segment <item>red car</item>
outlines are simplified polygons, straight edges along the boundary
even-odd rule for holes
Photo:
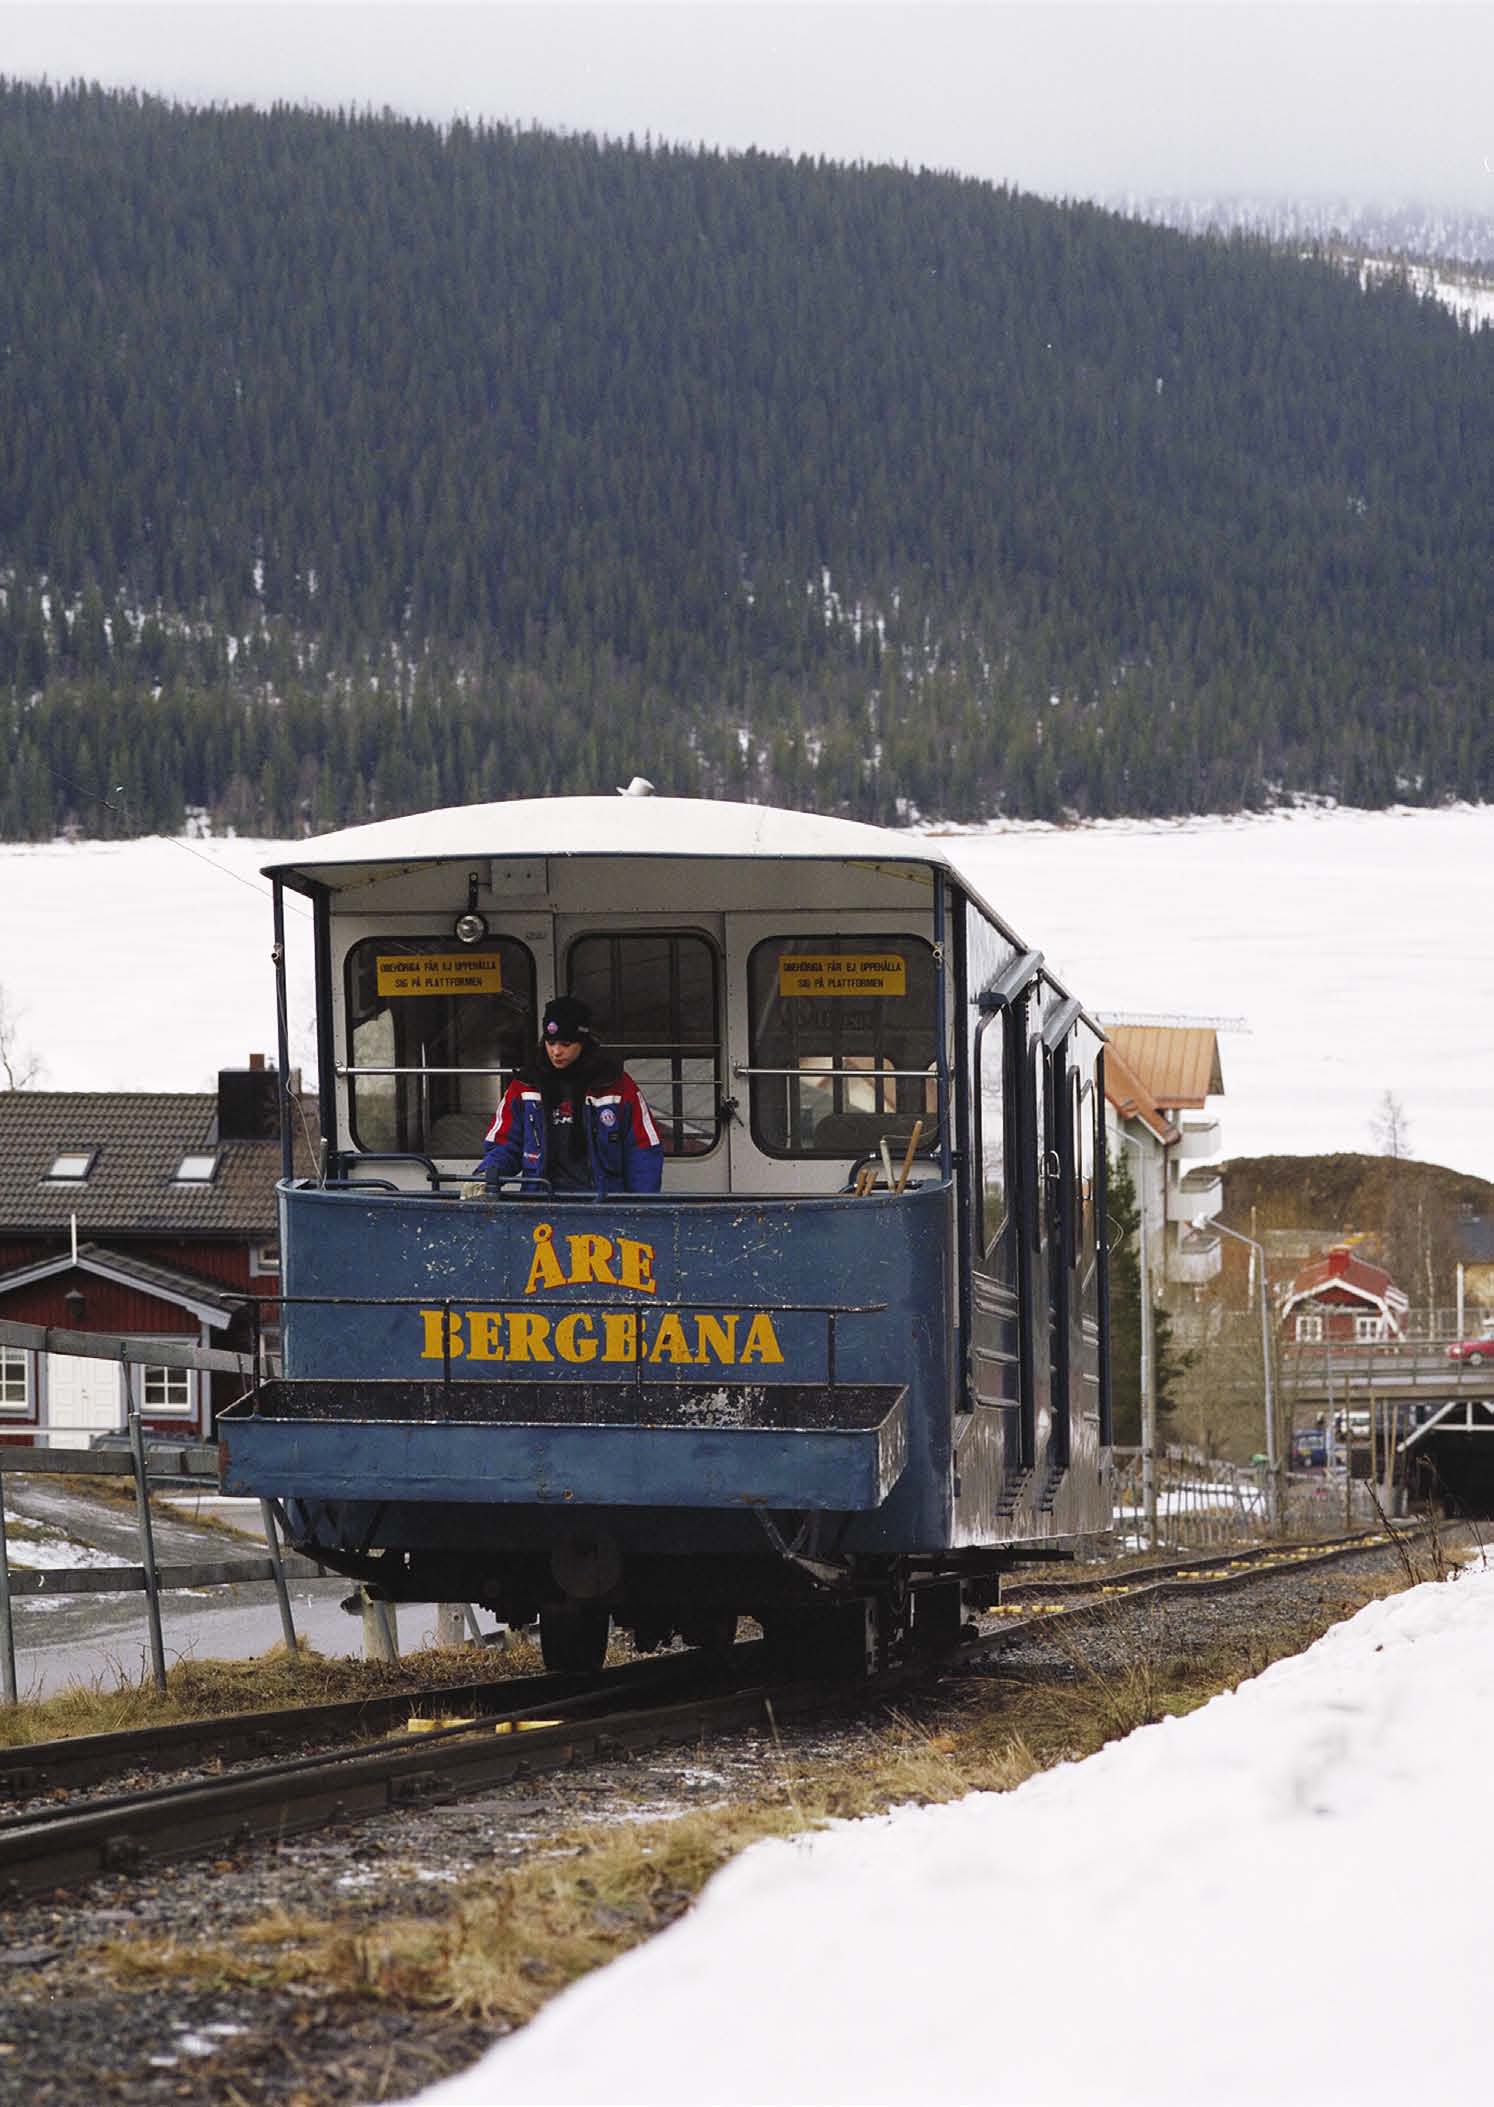
[[[1494,1363],[1494,1336],[1486,1336],[1475,1339],[1455,1342],[1446,1347],[1447,1358],[1462,1361],[1476,1367],[1488,1362]]]

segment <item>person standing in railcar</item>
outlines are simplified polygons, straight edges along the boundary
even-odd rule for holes
[[[594,1195],[658,1193],[662,1177],[662,1143],[646,1100],[624,1068],[592,1035],[590,1007],[577,997],[562,994],[545,1006],[540,1042],[533,1057],[510,1081],[486,1139],[485,1153],[476,1173],[492,1184],[519,1176],[526,1185],[543,1181],[551,1192]]]

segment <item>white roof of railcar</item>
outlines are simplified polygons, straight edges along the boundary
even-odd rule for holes
[[[308,839],[298,854],[265,867],[266,875],[298,874],[336,882],[335,874],[372,866],[422,864],[449,858],[650,855],[693,858],[846,859],[907,862],[953,868],[940,846],[895,831],[848,820],[740,802],[650,796],[581,796],[465,805],[377,821]]]
[[[773,807],[725,800],[618,795],[500,801],[445,808],[373,822],[308,839],[299,855],[263,867],[266,876],[349,884],[394,868],[420,866],[448,859],[633,856],[874,861],[938,867],[947,870],[1020,949],[1022,942],[937,842],[860,822]],[[1062,993],[1062,984],[1045,966],[1044,977]]]

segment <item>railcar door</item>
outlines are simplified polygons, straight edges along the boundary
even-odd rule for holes
[[[1110,1439],[1102,1424],[1103,1405],[1101,1375],[1102,1282],[1099,1240],[1101,1193],[1100,1154],[1103,1144],[1100,1092],[1093,1046],[1078,1029],[1070,1037],[1067,1099],[1070,1127],[1068,1222],[1068,1348],[1071,1418],[1076,1462],[1082,1447],[1086,1461],[1097,1461],[1097,1451]]]
[[[1050,1011],[1043,1031],[1042,1060],[1045,1100],[1044,1178],[1051,1419],[1049,1462],[1055,1470],[1069,1467],[1080,1445],[1090,1453],[1099,1442],[1098,1342],[1099,1332],[1097,1222],[1095,1212],[1096,1102],[1093,1050],[1077,1001],[1069,998]]]
[[[1010,1497],[1014,1476],[1030,1470],[1035,1457],[1036,1419],[1031,1326],[1022,1320],[1029,1265],[1025,1227],[1025,1196],[1033,1179],[1026,1159],[1024,1105],[1028,1003],[1038,966],[1036,954],[1024,954],[970,902],[964,903],[964,981],[969,1032],[966,1055],[968,1128],[960,1143],[972,1169],[967,1188],[969,1291],[964,1317],[969,1329],[966,1382],[968,1404],[998,1409],[1003,1415],[1002,1466]]]
[[[1025,1088],[1022,1099],[1023,1217],[1023,1325],[1029,1360],[1033,1463],[1057,1464],[1053,1433],[1055,1302],[1054,1260],[1055,1189],[1058,1159],[1052,1147],[1051,1054],[1044,1042],[1045,1011],[1053,1000],[1046,986],[1035,989],[1026,1009]]]

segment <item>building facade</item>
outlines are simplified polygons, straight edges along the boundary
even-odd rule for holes
[[[1221,1125],[1208,1100],[1224,1094],[1216,1031],[1210,1026],[1112,1023],[1101,1019],[1107,1034],[1105,1066],[1108,1135],[1112,1156],[1126,1150],[1146,1230],[1147,1263],[1156,1300],[1168,1289],[1201,1289],[1218,1276],[1222,1265],[1221,1237],[1210,1225],[1223,1205]]]
[[[251,1351],[259,1322],[273,1330],[279,1273],[275,1188],[281,1167],[276,1073],[253,1056],[247,1069],[222,1071],[215,1093],[0,1093],[0,1321],[114,1335],[136,1343],[159,1340]],[[152,1433],[210,1439],[216,1412],[243,1388],[237,1377],[0,1343],[0,1438],[81,1447],[124,1428],[131,1401]],[[299,1169],[309,1169],[309,1137]]]
[[[1312,1259],[1294,1276],[1282,1300],[1279,1320],[1283,1342],[1297,1345],[1330,1344],[1375,1344],[1402,1338],[1409,1299],[1384,1270],[1359,1257],[1348,1245],[1338,1245]]]

